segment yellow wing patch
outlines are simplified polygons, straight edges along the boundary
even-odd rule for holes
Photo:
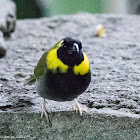
[[[53,73],[57,73],[58,68],[59,70],[59,72],[62,73],[66,73],[68,70],[68,66],[63,63],[62,61],[57,58],[57,49],[52,49],[54,50],[51,50],[48,54],[46,58],[47,68],[51,70]]]
[[[84,59],[77,67],[75,64],[74,68],[74,72],[76,75],[80,75],[78,74],[83,75],[84,75],[88,73],[89,69],[89,62],[88,58],[84,52],[83,51]]]

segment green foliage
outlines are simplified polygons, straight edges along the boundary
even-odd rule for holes
[[[74,14],[78,12],[82,12],[97,13],[101,13],[102,11],[102,6],[101,4],[102,0],[53,0],[51,4],[51,12],[50,10],[51,15],[66,14]]]

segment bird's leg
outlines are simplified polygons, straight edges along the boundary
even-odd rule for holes
[[[79,103],[75,97],[74,101],[76,112],[79,111],[80,115],[81,117],[82,115],[82,113],[83,111]]]
[[[43,99],[43,103],[41,115],[41,120],[43,117],[43,115],[44,113],[47,120],[47,122],[49,122],[49,118],[48,113],[46,106],[46,101],[44,97]]]

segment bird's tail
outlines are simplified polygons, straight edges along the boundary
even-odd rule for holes
[[[25,83],[23,84],[26,85],[33,85],[31,84],[35,83],[36,80],[35,75],[31,75],[30,78],[26,79]]]

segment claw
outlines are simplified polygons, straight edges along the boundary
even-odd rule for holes
[[[79,111],[80,115],[81,117],[83,112],[83,111],[78,101],[76,100],[78,99],[74,99],[75,107],[76,112]]]
[[[41,119],[42,119],[44,114],[47,120],[47,122],[49,122],[49,118],[48,113],[46,106],[46,101],[44,97],[43,102],[43,103],[41,115]]]

